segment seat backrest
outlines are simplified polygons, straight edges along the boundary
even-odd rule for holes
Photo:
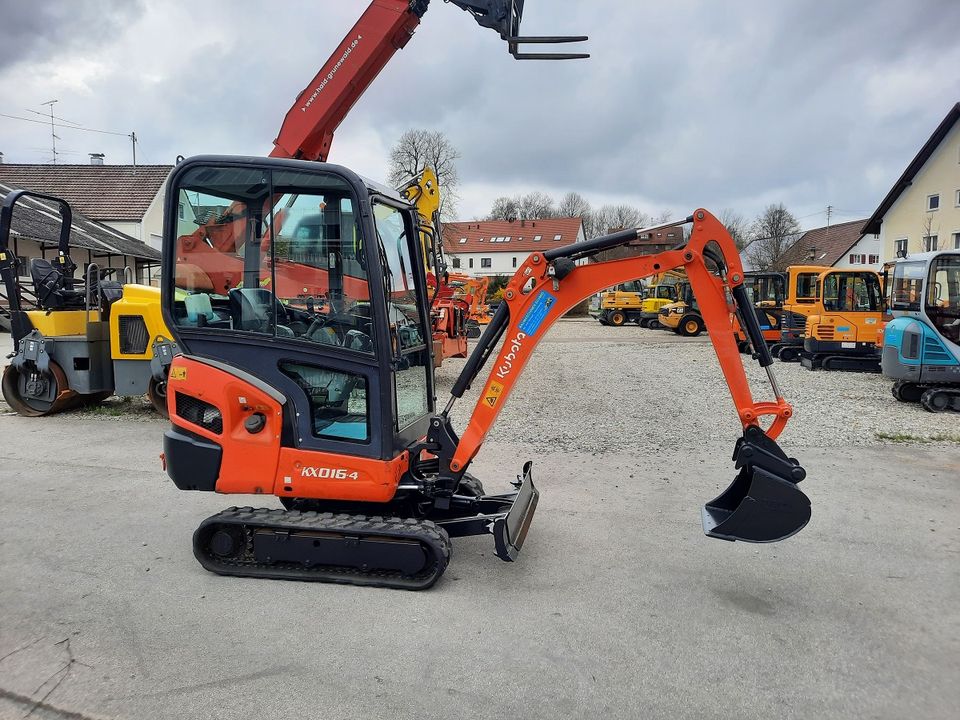
[[[235,329],[265,332],[270,332],[271,313],[270,309],[271,303],[276,302],[272,292],[263,288],[235,288],[230,290],[228,295]]]
[[[217,317],[213,310],[210,295],[205,293],[197,293],[195,294],[187,295],[184,300],[185,307],[187,314],[187,322],[198,326],[200,322],[199,318],[202,317],[208,322],[213,322]]]
[[[84,297],[82,292],[65,288],[64,278],[60,270],[49,261],[41,258],[32,258],[28,264],[39,306],[46,310],[51,310],[66,307],[74,307],[83,306]]]

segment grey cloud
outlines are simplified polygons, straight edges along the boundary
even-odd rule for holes
[[[415,36],[383,72],[338,130],[340,139],[376,135],[387,146],[408,127],[442,129],[461,150],[460,176],[468,183],[647,198],[656,207],[735,207],[750,215],[770,198],[792,207],[832,205],[869,212],[889,187],[871,187],[865,179],[868,167],[895,178],[960,93],[959,3],[954,0],[893,0],[771,3],[754,0],[722,4],[697,0],[657,3],[603,1],[529,0],[524,23],[527,33],[589,33],[590,61],[554,63],[516,62],[495,33],[478,28],[464,12],[435,0]],[[151,161],[200,152],[266,153],[295,94],[304,87],[367,4],[300,2],[268,7],[258,2],[209,2],[201,6],[204,16],[175,39],[142,27],[141,52],[174,57],[189,53],[190,67],[145,82],[107,49],[97,57],[116,71],[96,80],[96,99],[61,96],[63,115],[102,126],[136,128]],[[101,33],[105,16],[111,33],[124,34],[122,3],[84,4],[75,18],[64,10],[73,3],[42,3],[34,18],[17,12],[0,33],[19,38],[24,51],[11,51],[0,36],[0,84],[18,71],[1,69],[11,56],[44,59],[63,42],[57,23],[68,16],[71,42],[88,31]],[[920,72],[949,68],[928,91],[886,87],[887,79],[904,69]],[[73,44],[70,54],[94,53],[93,46]],[[208,39],[205,26],[224,30],[215,42]],[[156,2],[150,16],[171,6]],[[878,96],[886,107],[872,108]]]
[[[0,26],[0,71],[17,64],[59,55],[84,45],[94,51],[98,42],[118,31],[143,12],[143,3],[139,0],[9,0],[3,4]]]

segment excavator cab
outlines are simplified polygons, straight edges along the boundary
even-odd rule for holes
[[[163,309],[184,353],[204,366],[197,376],[226,364],[258,379],[267,398],[281,393],[284,417],[275,415],[251,397],[232,396],[228,386],[215,393],[188,377],[176,377],[170,403],[174,418],[185,418],[191,425],[241,433],[244,439],[290,435],[283,444],[360,461],[394,461],[404,448],[424,434],[434,400],[427,295],[415,210],[391,189],[365,181],[345,168],[286,160],[200,157],[180,163],[171,180],[168,203],[189,208],[185,216],[219,214],[245,264],[234,288],[196,287],[192,265],[167,248]],[[217,449],[176,428],[167,437],[167,455],[175,481],[214,486]],[[286,264],[296,262],[301,285],[276,281]],[[171,241],[192,235],[196,226],[181,219]],[[278,447],[263,453],[262,462],[275,467]],[[209,475],[197,475],[195,461],[203,459],[200,466],[212,468]]]

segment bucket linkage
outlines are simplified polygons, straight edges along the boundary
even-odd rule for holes
[[[810,500],[796,485],[805,478],[806,473],[797,460],[787,457],[774,440],[770,439],[759,427],[752,425],[746,428],[743,436],[737,441],[733,455],[739,473],[729,487],[719,496],[705,505],[702,511],[703,528],[707,536],[725,540],[761,543],[774,542],[788,538],[803,529],[811,517]]]

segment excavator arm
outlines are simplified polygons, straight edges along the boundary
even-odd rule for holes
[[[770,368],[772,360],[744,287],[744,272],[734,243],[720,221],[701,208],[687,219],[693,226],[689,241],[683,246],[654,255],[578,265],[576,261],[635,239],[639,233],[675,226],[679,223],[639,230],[627,230],[582,243],[531,254],[506,287],[503,302],[454,385],[450,402],[433,421],[424,449],[439,457],[440,479],[454,489],[477,453],[532,354],[552,324],[581,301],[606,287],[684,267],[699,305],[744,433],[735,446],[734,459],[740,472],[727,491],[704,507],[703,520],[706,534],[723,539],[770,543],[798,532],[810,518],[809,499],[796,487],[806,473],[796,460],[787,457],[775,442],[792,414],[791,406],[783,397]],[[755,401],[752,395],[731,326],[734,312],[750,338],[757,361],[766,369],[774,397],[772,401]],[[456,436],[448,416],[456,399],[462,397],[491,357],[499,340],[503,340],[462,437]],[[771,420],[766,430],[761,427],[761,419]]]

